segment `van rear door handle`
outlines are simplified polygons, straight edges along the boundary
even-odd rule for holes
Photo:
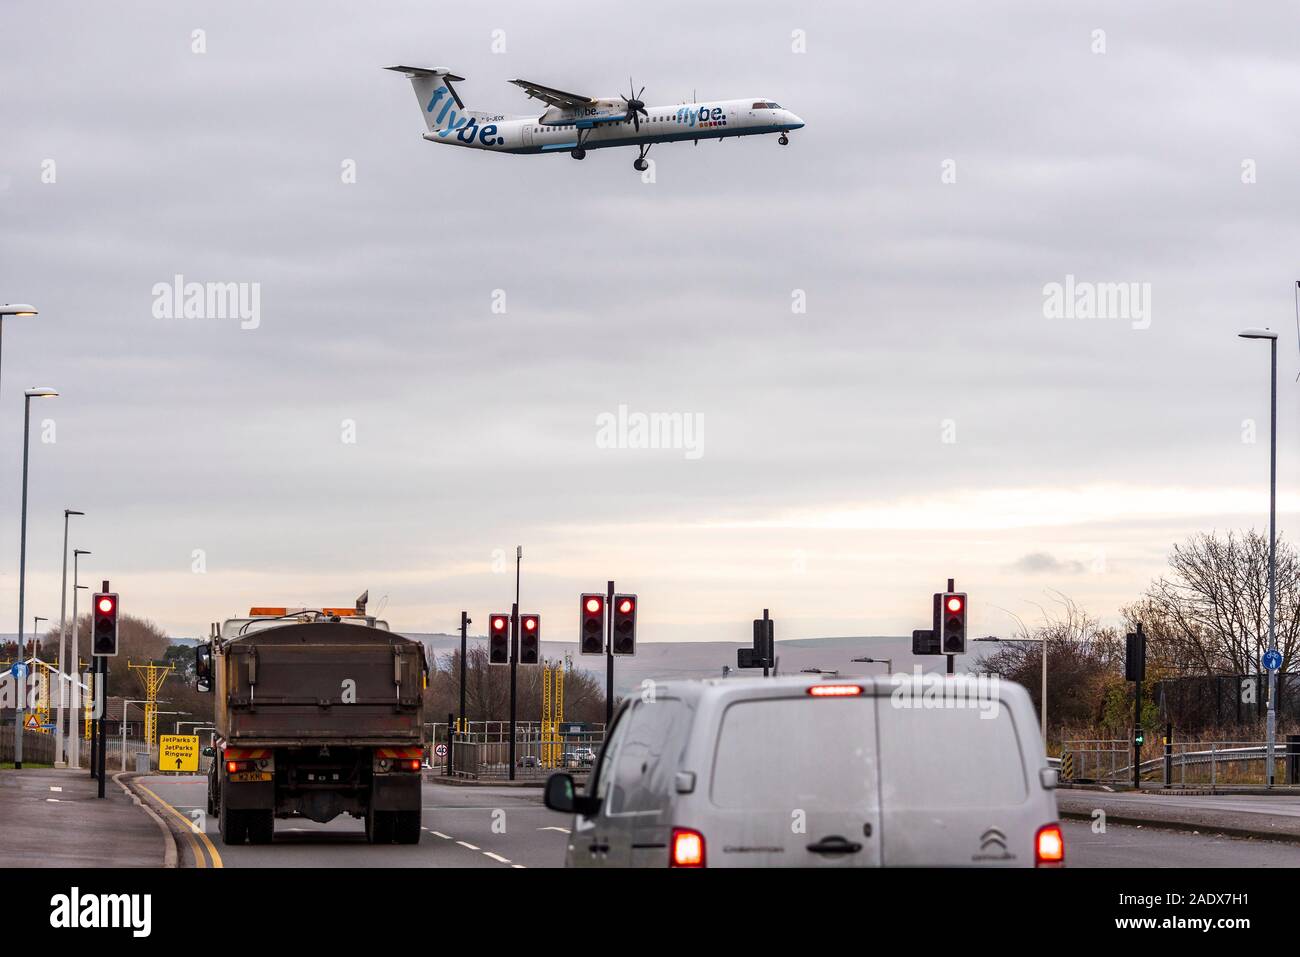
[[[807,851],[818,854],[848,854],[857,853],[862,850],[863,844],[849,841],[845,838],[840,836],[830,836],[807,846]]]

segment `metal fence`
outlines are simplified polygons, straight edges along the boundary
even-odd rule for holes
[[[1205,729],[1232,726],[1249,726],[1264,722],[1267,708],[1267,674],[1235,674],[1167,679],[1156,683],[1155,699],[1162,707],[1162,722],[1171,722],[1186,733],[1195,734]],[[1277,713],[1279,723],[1300,725],[1300,674],[1279,673],[1277,677]]]
[[[1171,788],[1261,788],[1267,785],[1267,743],[1258,740],[1248,741],[1179,741],[1150,744],[1142,750],[1139,766],[1140,779]],[[1131,784],[1133,779],[1133,755],[1131,739],[1068,741],[1064,743],[1059,760],[1061,780],[1066,782]],[[1300,736],[1290,736],[1285,740],[1276,742],[1274,753],[1274,785],[1300,785]]]
[[[446,722],[430,725],[430,763],[435,771],[469,779],[508,779],[510,775],[509,753],[510,749],[509,723],[502,721],[470,722],[468,732],[452,735],[449,742]],[[516,727],[515,746],[515,780],[543,779],[555,770],[564,769],[579,773],[589,770],[600,751],[604,738],[604,724],[591,724],[571,733],[544,735],[540,722],[519,722]],[[440,744],[448,751],[439,755]]]

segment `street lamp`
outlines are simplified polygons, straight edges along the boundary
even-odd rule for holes
[[[39,313],[35,308],[28,304],[7,304],[0,306],[0,335],[2,335],[3,327],[3,318],[10,316],[28,317],[35,316]]]
[[[32,398],[46,398],[58,396],[57,391],[47,387],[38,387],[25,390],[23,464],[21,519],[20,549],[19,614],[18,644],[20,656],[24,645],[23,631],[25,612],[25,560],[29,437],[30,405]],[[22,728],[20,722],[15,722],[15,769],[20,769],[22,761]]]
[[[1275,610],[1276,593],[1275,589],[1276,567],[1275,543],[1276,539],[1276,458],[1277,436],[1276,426],[1277,390],[1277,344],[1278,334],[1268,329],[1250,328],[1238,333],[1239,337],[1247,339],[1261,339],[1270,341],[1271,364],[1270,447],[1269,561],[1268,570],[1269,605],[1268,620],[1268,653],[1271,658],[1276,659]],[[1274,758],[1276,731],[1276,683],[1277,669],[1270,667],[1268,671],[1267,744],[1267,786],[1271,788],[1274,783]]]
[[[851,660],[856,663],[884,663],[887,667],[887,673],[892,674],[893,670],[892,658],[884,658],[862,657]]]
[[[64,717],[66,708],[66,696],[70,689],[67,678],[68,672],[66,650],[66,603],[68,535],[69,518],[74,515],[82,516],[85,512],[64,508],[65,525],[63,547],[58,663],[59,693],[56,715],[56,733],[55,766],[66,766],[65,731]]]
[[[79,697],[83,692],[80,677],[80,669],[77,608],[79,591],[88,587],[78,585],[78,570],[79,556],[91,554],[89,550],[74,549],[74,584],[73,595],[72,636],[69,648],[72,668],[78,679],[72,684],[72,696],[69,709],[68,746],[68,764],[73,767],[79,767],[79,753],[81,736],[77,729],[77,717]]]

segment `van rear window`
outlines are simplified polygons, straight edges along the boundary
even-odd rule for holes
[[[770,699],[738,702],[729,706],[723,716],[712,777],[711,800],[717,807],[748,810],[839,809],[849,806],[876,807],[876,765],[872,698],[867,697],[837,700],[803,697],[796,699]]]
[[[992,713],[973,708],[901,708],[882,698],[878,708],[882,808],[899,807],[917,809],[1020,805],[1027,797],[1027,777],[1015,728],[1009,709],[1004,706]]]

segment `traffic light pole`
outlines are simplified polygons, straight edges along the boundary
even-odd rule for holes
[[[1134,715],[1133,758],[1133,785],[1135,790],[1140,790],[1141,724],[1142,679],[1144,675],[1144,667],[1134,684]],[[1139,621],[1137,628],[1139,653],[1145,660],[1145,636],[1142,630],[1142,625]]]
[[[946,674],[951,676],[955,674],[955,655],[949,653],[946,657],[947,663]],[[955,581],[952,577],[947,580],[947,592],[955,592]]]
[[[467,630],[470,620],[467,612],[462,611],[461,615],[460,636],[460,666],[458,730],[464,725],[466,706],[466,666],[467,644]]]
[[[606,711],[605,732],[607,736],[612,722],[613,702],[614,664],[613,651],[613,630],[615,582],[611,580],[607,584],[606,614],[607,622],[606,651],[607,660],[606,677]]]
[[[107,703],[107,693],[108,661],[107,657],[99,656],[99,665],[104,706],[100,708],[96,723],[98,729],[99,743],[97,754],[97,797],[102,800],[105,796],[106,729],[104,725]]]
[[[764,608],[763,613],[764,629],[763,633],[764,639],[764,653],[763,678],[769,677],[769,665],[774,663],[770,660],[774,655],[774,651],[772,647],[772,643],[768,641],[768,623],[770,619],[768,608]]]
[[[519,651],[518,630],[518,601],[512,607],[510,626],[510,708],[508,758],[509,766],[508,779],[514,782],[516,775],[516,714],[517,668]]]

